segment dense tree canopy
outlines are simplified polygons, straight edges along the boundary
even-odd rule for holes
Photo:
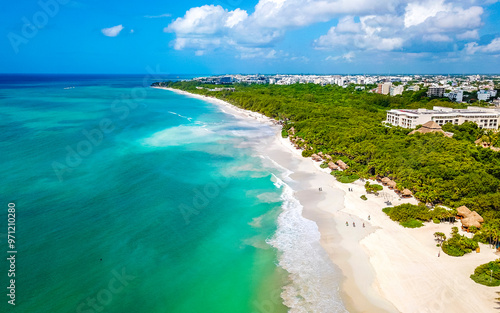
[[[460,104],[440,99],[430,99],[425,96],[425,89],[416,92],[406,91],[402,95],[393,97],[376,94],[361,90],[356,90],[354,86],[346,88],[331,85],[323,86],[312,84],[297,84],[288,86],[266,85],[235,85],[236,91],[208,91],[214,85],[206,85],[207,89],[196,89],[202,85],[197,81],[161,83],[164,85],[222,99],[242,108],[258,112],[270,117],[285,121],[284,129],[287,130],[293,126],[296,132],[295,136],[302,138],[307,146],[313,148],[312,153],[323,152],[344,160],[350,167],[343,175],[356,175],[360,177],[387,176],[397,181],[397,189],[407,188],[414,192],[415,197],[425,203],[440,203],[453,207],[465,205],[481,214],[487,220],[500,219],[500,153],[477,146],[473,142],[484,133],[474,123],[467,123],[459,126],[445,125],[444,130],[456,133],[452,139],[436,133],[408,135],[410,130],[398,127],[383,126],[386,115],[386,110],[394,108],[431,108],[436,105],[459,108]]]

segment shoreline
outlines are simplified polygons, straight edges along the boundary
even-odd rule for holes
[[[497,305],[495,288],[477,284],[469,278],[475,267],[498,258],[494,250],[480,243],[481,253],[473,252],[457,259],[442,253],[438,256],[438,249],[435,245],[433,233],[439,231],[449,234],[453,225],[446,223],[436,224],[428,223],[423,227],[415,229],[406,229],[386,216],[381,210],[388,205],[384,203],[389,198],[394,205],[405,203],[417,203],[414,198],[398,200],[394,192],[385,187],[380,196],[368,195],[367,201],[358,198],[365,193],[363,183],[359,181],[349,184],[342,184],[310,158],[303,158],[300,150],[295,149],[287,138],[281,138],[277,125],[274,138],[269,138],[266,147],[261,148],[273,161],[293,172],[289,177],[294,180],[293,188],[294,195],[303,207],[302,216],[316,223],[321,235],[320,244],[328,255],[331,262],[342,271],[341,294],[343,302],[349,312],[464,312],[469,311],[494,312]],[[259,122],[276,125],[275,121],[261,114],[236,107],[222,100],[164,87],[152,87],[159,89],[164,89],[210,102],[220,107],[224,112],[243,118],[251,118]],[[349,226],[345,227],[345,221],[349,222]],[[318,187],[322,187],[323,191],[318,191]],[[354,221],[357,227],[351,227]]]

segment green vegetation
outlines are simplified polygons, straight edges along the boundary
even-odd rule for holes
[[[360,197],[361,199],[366,201],[367,200],[368,200],[366,196],[367,195],[361,195]]]
[[[409,220],[404,222],[399,223],[404,227],[409,228],[418,228],[423,226],[423,225],[422,221],[414,219]]]
[[[451,256],[462,256],[467,253],[469,253],[478,248],[478,243],[472,239],[462,235],[458,235],[458,230],[457,226],[452,228],[451,238],[450,238],[442,243],[442,251]]]
[[[474,142],[478,139],[487,144],[497,147],[500,145],[500,133],[492,130],[484,130],[479,128],[475,123],[471,122],[467,122],[461,125],[454,125],[450,123],[446,124],[442,127],[443,131],[452,132],[454,133],[453,139],[460,140],[470,142]]]
[[[480,230],[476,231],[473,238],[476,241],[486,244],[492,245],[496,247],[499,243],[500,235],[500,220],[487,220],[482,226]]]
[[[424,226],[422,222],[426,222],[432,220],[438,220],[438,221],[452,217],[456,215],[456,210],[447,210],[441,207],[436,207],[433,209],[431,209],[426,206],[422,204],[417,205],[409,204],[402,204],[394,207],[388,207],[383,209],[383,212],[387,214],[392,220],[400,222],[402,226],[411,228]]]
[[[442,232],[436,232],[435,231],[434,236],[438,242],[438,245],[436,246],[440,246],[446,239],[446,235]]]
[[[474,273],[469,277],[477,283],[482,284],[488,286],[500,286],[500,260],[496,260],[479,266],[475,269]]]
[[[294,126],[295,133],[292,137],[301,138],[300,145],[309,148],[303,151],[304,157],[321,151],[342,159],[349,165],[349,169],[336,176],[339,181],[350,182],[360,177],[365,178],[376,176],[391,176],[398,184],[398,188],[407,188],[423,203],[442,204],[454,208],[464,205],[478,212],[488,222],[500,221],[500,153],[476,146],[473,141],[482,134],[475,124],[469,123],[460,126],[446,125],[444,129],[455,133],[455,138],[449,138],[437,133],[407,135],[411,130],[398,127],[387,127],[382,124],[386,116],[386,110],[396,108],[404,109],[431,108],[435,105],[457,108],[462,108],[466,104],[457,104],[444,99],[430,99],[425,96],[426,88],[416,91],[405,91],[402,95],[393,97],[370,93],[364,90],[355,90],[354,85],[346,88],[331,85],[299,84],[287,86],[234,84],[235,92],[227,91],[211,92],[207,90],[197,90],[196,86],[203,86],[198,82],[171,82],[165,84],[171,87],[220,98],[242,108],[262,113],[269,117],[284,121],[285,131]]]
[[[320,168],[328,168],[328,163],[324,162],[320,165]]]
[[[367,181],[365,184],[365,188],[367,193],[377,193],[379,191],[383,190],[383,186],[382,186],[378,184],[369,184],[371,183]]]
[[[287,138],[288,137],[288,133],[286,129],[282,129],[282,130],[281,134],[283,138]]]
[[[308,157],[313,156],[311,155],[315,153],[311,150],[307,149],[308,150],[303,150],[302,153],[301,153],[303,157]]]
[[[337,181],[338,181],[345,184],[352,183],[360,178],[358,175],[354,174],[350,174],[346,171],[332,171],[331,174],[336,177]]]

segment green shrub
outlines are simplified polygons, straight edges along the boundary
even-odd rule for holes
[[[404,227],[409,228],[418,228],[423,226],[423,223],[419,220],[414,219],[407,221],[399,223]]]
[[[345,172],[347,171],[332,171],[332,173],[331,174],[336,177],[337,181],[341,182],[342,183],[352,183],[360,178],[357,174],[349,174]]]
[[[325,162],[321,164],[320,167],[323,168],[328,168],[328,163]]]
[[[342,176],[341,175],[340,180],[337,176],[337,180],[342,183],[349,184],[354,182],[360,178],[358,175],[354,174],[350,175]]]
[[[302,151],[302,156],[305,157],[310,157],[313,153],[313,151],[308,149]]]
[[[479,266],[475,269],[474,273],[469,277],[477,283],[482,284],[488,286],[500,286],[500,261],[496,260]]]
[[[362,200],[366,200],[364,201],[368,200],[366,196],[367,195],[363,195],[360,197]]]
[[[281,134],[283,138],[287,138],[288,136],[288,132],[284,129],[283,128]]]
[[[451,245],[447,242],[444,242],[442,245],[442,251],[451,256],[463,256],[465,253],[465,251],[464,251],[457,246]]]
[[[385,208],[383,210],[392,220],[400,222],[400,224],[414,220],[418,220],[422,222],[426,222],[431,220],[435,223],[440,223],[440,219],[449,217],[453,215],[455,211],[448,211],[443,208],[437,207],[433,209],[430,209],[422,203],[418,205],[408,204],[402,204],[398,206]],[[409,225],[416,225],[414,222]]]
[[[377,193],[379,191],[383,190],[383,186],[376,184],[369,184],[371,183],[367,181],[365,184],[365,189],[367,193]]]
[[[478,243],[472,239],[462,235],[458,235],[458,228],[453,226],[452,231],[451,238],[443,242],[442,247],[443,252],[451,256],[462,256],[467,253],[469,253],[478,248]]]
[[[406,222],[413,219],[417,219],[422,221],[426,221],[430,220],[430,216],[429,209],[424,205],[401,204],[401,205],[393,207],[388,207],[383,210],[392,220],[400,222]]]

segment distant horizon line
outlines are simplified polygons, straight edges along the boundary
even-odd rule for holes
[[[29,75],[38,76],[42,75],[53,76],[75,75],[88,76],[102,76],[106,75],[113,76],[143,76],[147,75],[170,76],[213,76],[236,75],[262,75],[266,76],[283,75],[316,75],[320,76],[337,75],[343,75],[347,76],[362,75],[397,76],[411,75],[434,76],[440,75],[443,76],[461,76],[478,75],[493,76],[497,75],[500,76],[500,73],[479,73],[475,72],[467,73],[326,73],[328,74],[322,73],[221,73],[217,74],[197,73],[160,73],[156,74],[146,73],[0,73],[0,75],[6,76],[9,75]]]

